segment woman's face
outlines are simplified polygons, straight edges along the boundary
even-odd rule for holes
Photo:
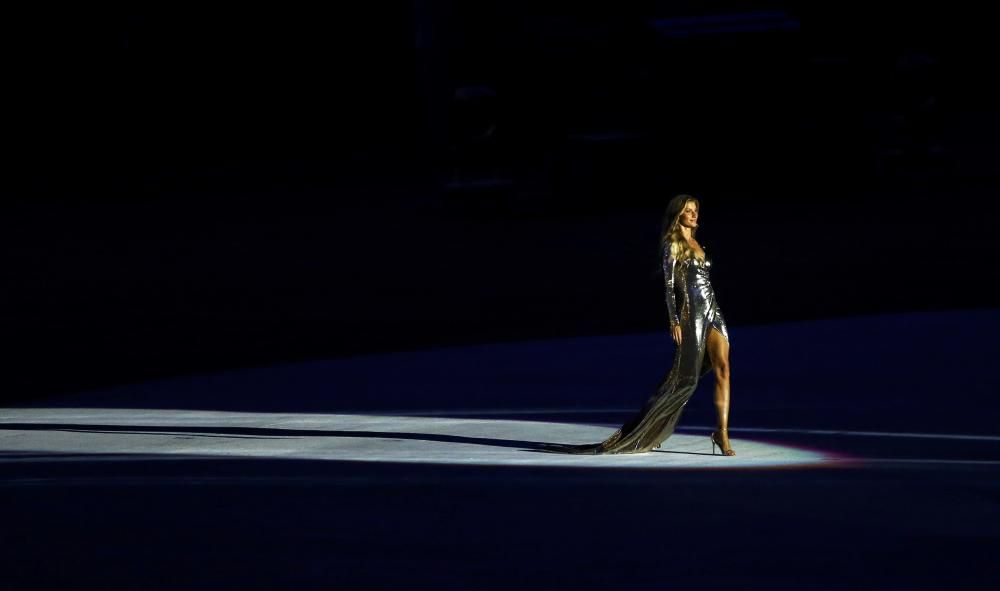
[[[685,205],[680,215],[679,224],[685,227],[692,228],[697,228],[698,211],[698,207],[696,203],[692,201],[688,201]]]

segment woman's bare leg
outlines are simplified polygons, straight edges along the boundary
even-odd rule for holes
[[[723,445],[723,449],[729,448],[728,429],[730,398],[730,380],[729,343],[717,329],[710,328],[708,332],[706,348],[712,362],[715,380],[714,404],[716,408],[718,419],[717,423],[719,440]]]

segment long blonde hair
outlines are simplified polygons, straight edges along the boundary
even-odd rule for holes
[[[669,245],[670,252],[678,261],[699,258],[697,254],[684,238],[679,223],[680,216],[688,202],[693,202],[700,212],[700,203],[698,199],[690,195],[680,194],[671,199],[667,206],[661,227],[661,235],[659,243],[659,250],[661,258]],[[693,239],[698,228],[693,228],[690,233]]]

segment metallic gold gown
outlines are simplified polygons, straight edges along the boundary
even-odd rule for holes
[[[663,269],[666,287],[666,303],[672,323],[679,323],[682,328],[681,345],[676,348],[672,366],[664,379],[639,412],[603,442],[590,444],[543,444],[543,449],[548,451],[581,454],[641,453],[659,447],[660,443],[672,435],[683,410],[701,378],[712,369],[711,360],[706,351],[708,331],[716,328],[728,342],[729,338],[726,324],[709,279],[711,260],[690,259],[677,261],[671,254],[669,242],[663,252]]]

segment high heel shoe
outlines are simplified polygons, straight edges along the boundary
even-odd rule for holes
[[[717,444],[719,448],[723,455],[730,456],[735,456],[735,452],[730,446],[728,449],[723,447],[722,443],[716,439],[716,433],[719,431],[725,431],[728,429],[721,429],[719,430],[713,431],[710,437],[712,444],[712,454],[715,455],[715,447]]]

